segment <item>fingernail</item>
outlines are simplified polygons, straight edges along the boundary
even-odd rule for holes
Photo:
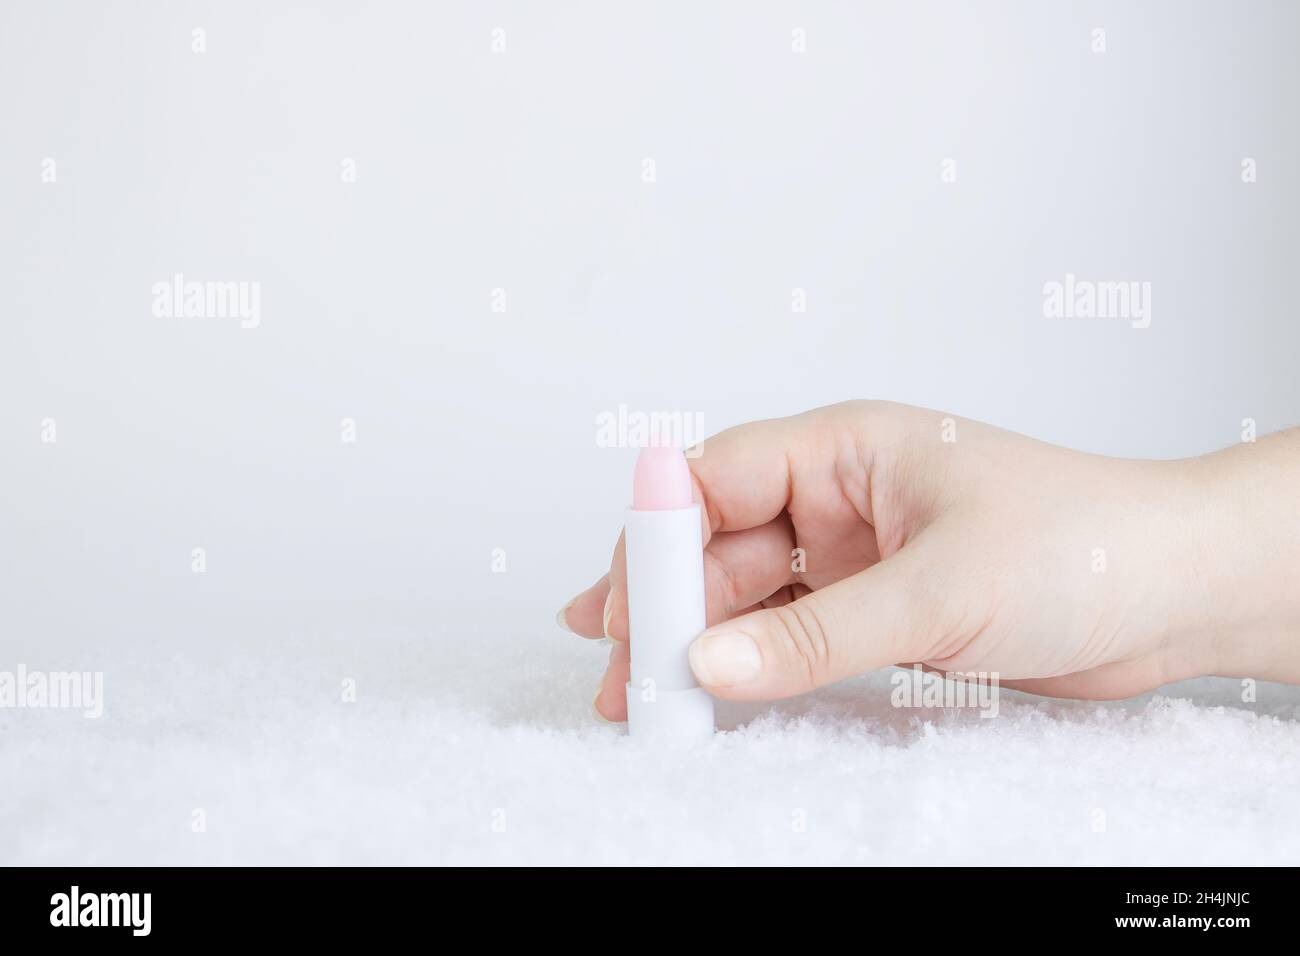
[[[571,628],[567,623],[567,613],[571,607],[573,607],[577,600],[576,596],[563,606],[557,613],[556,618],[556,622],[559,627],[564,630],[573,633]]]
[[[603,633],[606,638],[612,639],[610,632],[610,624],[612,615],[613,607],[612,603],[613,599],[612,587],[608,594],[604,605],[603,618]]]
[[[600,712],[597,705],[604,688],[598,691],[592,702],[592,713],[601,724],[613,724],[614,722],[605,717]]]
[[[746,634],[739,632],[725,632],[702,635],[693,642],[689,650],[689,661],[697,678],[702,684],[710,686],[730,686],[747,683],[757,677],[762,669],[762,658],[756,642]]]

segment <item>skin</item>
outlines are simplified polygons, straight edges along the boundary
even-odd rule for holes
[[[744,424],[705,441],[701,457],[690,459],[696,499],[703,505],[708,628],[691,646],[690,661],[698,681],[718,698],[746,700],[785,698],[888,665],[918,663],[939,671],[996,672],[1004,686],[1050,696],[1110,699],[1131,696],[1183,678],[1216,675],[1300,682],[1300,428],[1199,458],[1167,462],[1113,459],[1063,449],[983,424],[895,403],[850,402],[787,418]],[[586,638],[610,637],[614,645],[594,706],[605,720],[625,721],[629,657],[624,546],[620,535],[608,573],[561,610],[560,623]]]

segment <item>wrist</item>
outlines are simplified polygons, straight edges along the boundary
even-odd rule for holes
[[[1300,431],[1277,434],[1208,456],[1179,463],[1185,475],[1188,554],[1186,608],[1190,610],[1188,637],[1208,674],[1300,683],[1300,483]]]

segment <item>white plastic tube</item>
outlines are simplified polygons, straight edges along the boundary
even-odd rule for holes
[[[698,504],[674,510],[627,510],[625,536],[631,652],[631,678],[627,686],[628,725],[631,736],[681,740],[709,738],[715,731],[714,698],[696,683],[688,661],[688,647],[706,626],[701,509]]]

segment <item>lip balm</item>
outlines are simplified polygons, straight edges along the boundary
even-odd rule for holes
[[[638,737],[683,740],[707,738],[714,733],[714,698],[696,683],[688,658],[689,645],[706,626],[701,509],[693,500],[691,475],[683,452],[675,448],[649,447],[642,450],[635,466],[633,504],[626,514],[625,533],[631,660],[630,679],[626,687],[629,735]]]

